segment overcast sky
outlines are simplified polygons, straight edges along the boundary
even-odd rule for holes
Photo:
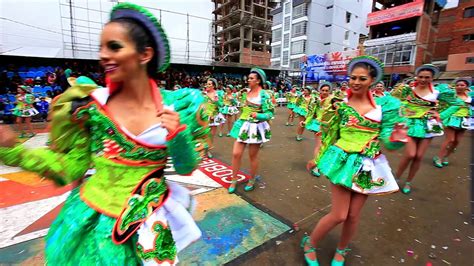
[[[68,37],[70,30],[70,20],[60,18],[69,16],[68,0],[0,0],[0,48],[0,52],[10,51],[14,52],[35,53],[42,51],[46,54],[53,54],[63,47],[63,41],[70,45],[72,39]],[[186,15],[176,14],[165,11],[171,11],[206,18],[202,19],[191,16],[189,20],[190,58],[196,60],[211,57],[210,34],[213,4],[210,0],[128,0],[132,2],[147,7],[156,17],[162,21],[162,25],[170,40],[172,52],[173,61],[180,61],[184,58],[186,47],[187,26]],[[84,57],[97,58],[96,46],[99,38],[100,29],[107,20],[113,3],[105,0],[74,0],[73,14],[75,18],[82,21],[75,21],[76,35],[76,42],[81,49],[90,50],[92,46],[94,52],[83,52]],[[161,16],[158,9],[162,9]],[[94,21],[89,24],[85,21]]]
[[[71,39],[68,35],[70,31],[70,21],[66,19],[61,19],[61,15],[69,18],[68,0],[0,0],[0,53],[10,52],[22,54],[26,56],[33,56],[39,53],[50,56],[64,56],[61,51],[64,42],[70,47]],[[189,22],[190,56],[190,63],[210,58],[212,51],[210,40],[213,3],[209,0],[128,0],[146,7],[151,7],[150,11],[160,18],[159,9],[177,12],[207,18],[203,19],[191,17]],[[87,50],[90,52],[79,52],[84,56],[90,58],[97,58],[97,46],[101,27],[108,19],[109,13],[113,3],[109,0],[74,0],[73,16],[81,21],[76,21],[74,26],[78,32],[74,33],[76,37],[75,43],[83,50]],[[174,14],[162,11],[161,16],[162,24],[170,40],[171,45],[173,62],[183,62],[186,48],[187,23],[185,15]],[[457,6],[459,0],[448,0],[447,8]],[[89,23],[83,21],[94,21]],[[87,7],[90,11],[86,12]]]

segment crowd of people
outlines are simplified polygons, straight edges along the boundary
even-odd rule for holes
[[[168,68],[170,51],[166,35],[154,16],[141,6],[121,2],[113,7],[110,21],[103,27],[99,56],[106,78],[101,81],[83,76],[67,79],[70,87],[52,101],[50,148],[28,149],[17,142],[17,134],[8,127],[0,127],[0,161],[35,172],[63,186],[81,179],[80,186],[72,190],[46,237],[45,256],[48,263],[61,265],[76,264],[120,264],[175,265],[178,261],[177,253],[199,238],[202,234],[189,212],[193,201],[188,190],[174,183],[167,183],[163,172],[169,156],[178,174],[191,174],[203,158],[212,158],[213,141],[225,134],[235,139],[231,152],[233,173],[228,192],[236,192],[243,151],[248,148],[250,160],[250,178],[243,189],[248,192],[254,190],[258,179],[259,151],[272,138],[271,121],[280,102],[288,102],[288,129],[296,123],[295,141],[303,141],[303,130],[314,132],[315,140],[313,158],[308,158],[307,168],[314,176],[326,176],[331,184],[332,210],[319,221],[310,235],[302,238],[301,245],[307,265],[318,266],[317,248],[321,240],[338,224],[344,225],[331,266],[343,265],[361,218],[360,213],[369,195],[382,195],[397,192],[400,185],[404,194],[411,193],[412,183],[432,138],[445,134],[446,139],[433,162],[437,168],[449,165],[448,157],[455,149],[465,131],[473,128],[471,79],[459,78],[451,85],[433,83],[439,72],[435,66],[427,64],[416,68],[414,80],[406,80],[388,93],[381,82],[384,66],[378,59],[370,56],[357,56],[347,65],[349,80],[337,87],[323,81],[316,87],[295,85],[286,93],[284,84],[271,83],[262,69],[253,67],[244,82],[235,78],[217,80],[210,72],[197,76],[175,73],[162,76],[173,89],[163,89],[150,73],[163,72]],[[14,113],[22,119],[35,115],[34,100],[27,86],[18,85]],[[405,153],[394,176],[381,145],[391,150],[405,148]],[[405,183],[400,180],[407,167],[409,172]],[[95,173],[84,178],[89,168],[95,168]]]

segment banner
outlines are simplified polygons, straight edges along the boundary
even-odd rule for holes
[[[417,0],[417,1],[398,6],[375,12],[369,13],[367,19],[367,26],[371,26],[385,23],[400,20],[418,16],[420,16],[423,14],[424,0]]]
[[[347,71],[346,66],[349,61],[354,57],[359,56],[359,50],[350,50],[352,51],[337,52],[307,56],[301,64],[302,75],[305,75],[305,81],[310,83],[313,82],[318,82],[322,80],[332,82],[338,82],[347,80]]]

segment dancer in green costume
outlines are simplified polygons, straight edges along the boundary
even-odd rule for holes
[[[158,71],[164,71],[169,64],[170,52],[167,38],[156,19],[151,13],[139,6],[127,3],[121,3],[114,6],[110,21],[103,29],[100,41],[100,61],[106,72],[107,87],[101,88],[84,76],[76,79],[72,87],[56,99],[52,107],[52,129],[50,133],[51,144],[49,148],[29,149],[17,143],[15,134],[7,127],[0,127],[0,160],[8,165],[19,166],[28,171],[33,171],[64,186],[82,178],[81,185],[72,190],[61,211],[51,226],[46,239],[45,256],[47,265],[175,265],[178,261],[176,253],[200,237],[201,233],[188,211],[194,205],[188,190],[178,185],[166,182],[163,173],[168,157],[172,158],[176,171],[181,174],[189,174],[197,167],[201,157],[198,151],[204,151],[208,136],[207,117],[204,111],[203,98],[199,91],[190,89],[171,91],[158,88],[151,76]],[[82,179],[90,167],[96,171],[92,176]]]
[[[213,78],[209,78],[206,84],[205,92],[204,96],[206,105],[205,109],[209,118],[210,136],[208,145],[207,158],[213,158],[212,152],[210,152],[213,148],[214,139],[217,133],[218,127],[225,124],[225,118],[219,110],[224,106],[223,99],[223,92],[217,89],[217,80]],[[222,136],[222,133],[219,133],[219,136]]]
[[[433,158],[433,163],[436,167],[441,168],[449,164],[448,157],[456,148],[467,130],[472,130],[472,121],[473,113],[472,109],[474,92],[468,91],[471,83],[471,78],[457,78],[454,82],[457,99],[456,104],[448,107],[443,111],[440,114],[444,128],[445,135],[445,139],[440,148],[438,155]]]
[[[294,110],[297,99],[299,95],[299,94],[297,91],[297,87],[295,84],[290,91],[285,94],[285,95],[287,102],[288,114],[288,118],[286,124],[286,126],[293,126],[294,124],[295,113]]]
[[[231,85],[227,85],[225,89],[225,93],[223,95],[223,106],[220,113],[223,115],[226,121],[225,124],[221,124],[220,126],[220,130],[222,133],[224,125],[225,125],[226,123],[228,132],[226,137],[230,137],[230,133],[234,120],[234,116],[239,113],[237,106],[237,100],[234,95],[236,95],[231,91],[235,88]]]
[[[315,266],[319,265],[315,249],[323,237],[339,224],[343,223],[342,233],[331,266],[337,266],[344,265],[345,257],[349,251],[348,246],[356,231],[359,223],[361,210],[365,203],[368,195],[392,193],[398,191],[398,186],[392,174],[386,158],[381,153],[381,144],[390,149],[396,149],[404,144],[398,141],[406,139],[406,132],[398,122],[402,122],[398,114],[401,105],[398,100],[389,96],[379,102],[374,101],[369,88],[383,77],[383,65],[377,58],[366,56],[360,56],[351,60],[348,66],[348,74],[350,78],[350,87],[347,91],[347,97],[342,102],[334,98],[324,111],[323,117],[328,118],[328,126],[323,135],[323,145],[319,155],[315,161],[308,163],[308,169],[313,168],[317,163],[319,170],[331,181],[332,201],[331,211],[318,222],[310,236],[305,236],[301,242],[308,265]]]
[[[313,100],[313,97],[311,93],[312,89],[311,87],[307,87],[303,89],[303,93],[297,98],[294,110],[293,110],[299,117],[299,121],[298,126],[296,132],[296,140],[300,142],[303,138],[302,137],[305,127],[304,122],[305,122],[308,111],[310,104]]]
[[[433,79],[437,77],[439,71],[436,66],[430,64],[426,64],[416,68],[416,81],[413,87],[406,85],[402,85],[394,89],[391,95],[401,100],[403,105],[402,114],[409,120],[407,121],[409,141],[406,146],[404,155],[400,162],[395,176],[399,179],[409,166],[409,173],[402,191],[405,195],[411,193],[411,183],[419,169],[423,158],[430,144],[433,137],[443,135],[443,130],[439,114],[440,108],[440,104],[451,105],[455,105],[457,101],[454,90],[450,89],[445,83],[435,88],[432,83]]]
[[[266,81],[266,74],[261,68],[252,68],[248,80],[250,90],[247,96],[247,99],[242,108],[242,112],[239,119],[235,122],[231,132],[231,136],[236,139],[233,146],[232,167],[233,172],[231,184],[229,187],[229,193],[234,193],[238,180],[237,175],[239,171],[244,150],[248,146],[249,150],[250,164],[251,168],[250,171],[251,177],[246,186],[244,191],[250,191],[254,189],[254,185],[257,178],[257,173],[259,162],[258,154],[262,144],[270,140],[271,136],[271,132],[269,122],[272,119],[274,111],[271,99],[267,92],[262,88]]]
[[[314,133],[315,139],[315,146],[313,155],[313,159],[318,156],[321,145],[321,138],[322,134],[321,125],[323,110],[329,103],[330,96],[332,87],[331,83],[322,82],[319,87],[319,95],[313,98],[311,103],[309,104],[308,113],[304,122],[305,128],[310,131]],[[320,175],[318,168],[316,166],[312,169],[310,169],[313,175],[319,177]]]
[[[21,133],[19,138],[27,137],[31,137],[35,136],[35,134],[31,122],[32,117],[39,113],[33,106],[35,98],[31,91],[31,88],[27,86],[18,86],[18,93],[16,97],[16,107],[12,110],[12,114],[16,117],[16,122],[18,129]],[[26,134],[23,130],[23,126],[25,126],[25,131],[29,129],[30,134]]]

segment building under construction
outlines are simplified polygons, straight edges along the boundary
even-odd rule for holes
[[[213,13],[214,14],[213,27],[213,41],[214,61],[224,63],[239,63],[242,65],[250,65],[269,66],[271,55],[271,32],[272,22],[270,13],[271,9],[275,7],[276,3],[272,0],[212,0],[215,6]]]

